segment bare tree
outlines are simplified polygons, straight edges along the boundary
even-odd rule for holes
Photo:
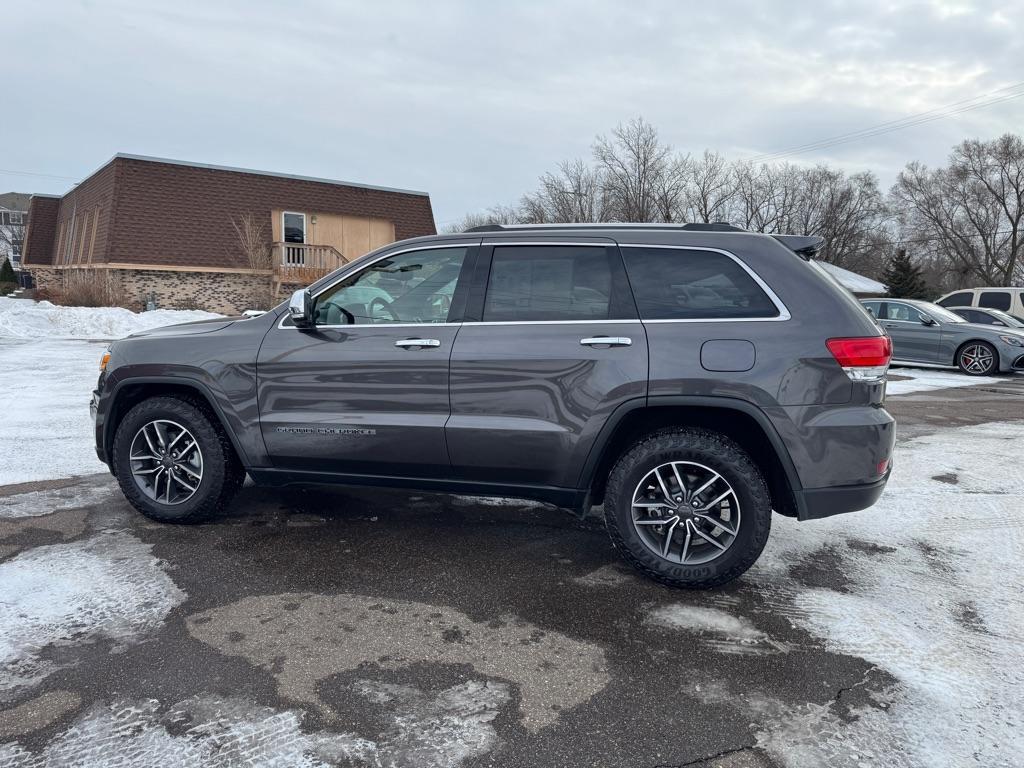
[[[690,221],[707,223],[726,220],[734,198],[735,188],[735,176],[732,168],[722,155],[706,150],[700,158],[687,163],[686,173],[688,217]]]
[[[611,137],[599,136],[593,146],[593,156],[602,180],[604,192],[603,199],[608,211],[607,219],[628,222],[649,222],[665,220],[658,204],[659,191],[664,192],[665,177],[672,169],[672,149],[660,142],[656,129],[642,118],[638,117],[613,129]]]
[[[266,224],[253,213],[249,212],[232,219],[232,224],[237,234],[239,247],[245,257],[250,268],[254,270],[265,270],[271,268],[271,247],[269,230]]]
[[[525,223],[566,222],[597,222],[605,219],[604,191],[600,174],[580,159],[561,163],[557,172],[543,174],[537,191],[524,195],[520,203],[519,217]]]
[[[472,228],[492,224],[509,224],[522,223],[520,211],[512,206],[497,205],[481,213],[469,213],[462,218],[443,227],[444,232],[450,234],[462,233]]]
[[[1024,279],[1024,144],[1021,137],[1007,134],[993,141],[967,140],[953,149],[947,168],[930,169],[919,163],[910,163],[899,176],[891,194],[894,206],[899,210],[903,241],[945,266],[945,272],[962,281],[970,278],[988,285],[1011,285]]]

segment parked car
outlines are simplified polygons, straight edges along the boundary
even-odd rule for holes
[[[935,303],[945,308],[960,307],[975,307],[1000,310],[1008,313],[1024,323],[1024,287],[994,287],[992,288],[978,288],[961,290],[949,293],[938,299]]]
[[[1024,330],[971,323],[952,311],[928,302],[904,299],[873,299],[861,301],[893,339],[893,364],[926,363],[957,367],[968,375],[980,376],[1003,372],[1024,370]]]
[[[1019,329],[1024,328],[1024,322],[1003,311],[994,309],[959,307],[949,307],[948,309],[961,317],[969,323]]]
[[[614,546],[642,573],[673,586],[710,587],[734,579],[752,565],[766,544],[773,512],[806,520],[867,508],[878,499],[889,476],[896,424],[882,406],[891,342],[853,298],[810,260],[822,238],[757,235],[723,225],[574,226],[492,227],[395,243],[344,266],[263,316],[241,321],[218,319],[141,332],[111,345],[92,402],[97,452],[139,512],[161,522],[193,522],[214,515],[230,501],[247,473],[261,484],[330,483],[400,487],[544,500],[583,513],[601,503]]]

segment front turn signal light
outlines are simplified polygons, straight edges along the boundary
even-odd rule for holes
[[[100,362],[99,367],[101,373],[105,372],[111,356],[111,354],[109,350],[102,355]]]

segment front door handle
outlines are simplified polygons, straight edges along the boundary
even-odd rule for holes
[[[631,338],[625,337],[595,336],[597,337],[588,337],[580,339],[580,344],[588,346],[631,346],[632,342]]]
[[[412,338],[395,341],[395,346],[402,348],[433,348],[440,347],[441,342],[436,339],[429,339]]]

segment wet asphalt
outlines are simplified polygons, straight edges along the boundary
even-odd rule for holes
[[[0,503],[40,491],[56,499],[52,513],[0,520],[0,563],[45,545],[60,545],[116,530],[142,541],[183,595],[158,625],[127,642],[109,637],[52,644],[38,651],[51,670],[38,684],[0,692],[0,739],[24,750],[5,764],[26,765],[24,754],[39,754],[87,712],[118,702],[153,701],[158,713],[198,695],[244,700],[252,706],[297,713],[304,734],[353,734],[368,741],[402,743],[377,761],[382,765],[547,766],[776,766],[761,747],[749,707],[736,707],[728,699],[766,691],[785,708],[825,707],[843,720],[862,707],[881,706],[893,679],[863,659],[831,652],[789,620],[784,604],[803,587],[844,591],[842,547],[871,551],[876,543],[849,539],[792,564],[784,585],[747,577],[714,592],[675,591],[645,581],[620,563],[598,518],[578,520],[561,510],[525,502],[492,503],[470,498],[372,489],[295,488],[272,490],[246,486],[223,519],[194,527],[151,524],[131,510],[108,475],[0,488]],[[889,398],[903,440],[966,424],[1024,419],[1024,380]],[[760,634],[719,644],[651,622],[661,609],[682,607],[719,609],[754,625]],[[485,687],[483,701],[433,719],[422,713],[466,683]],[[411,736],[398,724],[419,718],[432,724]],[[368,685],[395,692],[394,698],[353,693]],[[351,755],[334,758],[337,765],[367,765]],[[469,745],[460,753],[445,728]]]

